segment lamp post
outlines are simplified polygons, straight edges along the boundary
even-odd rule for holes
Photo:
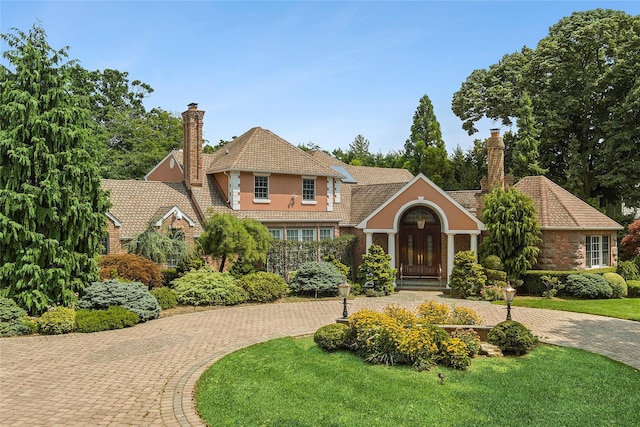
[[[506,282],[508,283],[507,288],[504,288],[502,291],[503,296],[507,304],[507,315],[506,320],[512,320],[511,315],[511,303],[515,297],[516,289],[513,288],[510,284],[510,282]]]
[[[348,318],[347,303],[347,298],[349,294],[351,286],[345,281],[345,282],[339,285],[338,286],[339,295],[343,298],[343,311],[342,318],[339,318],[337,322],[346,323]]]

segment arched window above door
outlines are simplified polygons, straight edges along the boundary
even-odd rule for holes
[[[407,213],[401,220],[402,225],[409,225],[416,224],[421,230],[426,225],[434,225],[439,223],[437,216],[430,210],[426,208],[416,208]]]

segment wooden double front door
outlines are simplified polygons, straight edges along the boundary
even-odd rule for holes
[[[400,253],[399,260],[402,267],[402,275],[405,277],[439,277],[441,259],[440,244],[441,228],[437,216],[428,210],[421,208],[408,213],[401,219],[399,238],[399,247]]]

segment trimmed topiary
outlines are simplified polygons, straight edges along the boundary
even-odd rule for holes
[[[381,296],[388,295],[394,291],[394,286],[397,270],[390,265],[391,256],[385,252],[383,248],[373,243],[367,250],[367,253],[362,256],[362,263],[359,267],[357,277],[365,292],[369,296]]]
[[[49,311],[45,312],[36,322],[38,327],[38,331],[43,334],[64,334],[72,332],[76,329],[76,315],[74,310],[70,308],[58,306]]]
[[[81,309],[76,312],[76,319],[77,331],[85,333],[97,332],[107,330],[120,329],[133,326],[139,322],[139,316],[135,313],[121,306],[112,306],[105,310],[95,310]]]
[[[476,254],[472,251],[460,251],[454,255],[454,263],[449,283],[451,290],[451,296],[458,298],[466,298],[472,296],[479,296],[483,288],[486,284],[486,277],[483,267],[477,263]]]
[[[627,281],[628,293],[628,297],[640,297],[640,280],[629,280],[631,281]]]
[[[17,305],[14,300],[8,298],[0,297],[0,337],[4,337],[30,334],[35,331],[37,325],[28,316],[26,311]]]
[[[319,328],[314,334],[313,338],[315,343],[324,350],[330,352],[342,349],[345,349],[349,347],[349,339],[350,329],[346,324],[338,323],[334,323]]]
[[[489,331],[488,336],[488,342],[501,348],[503,354],[521,355],[525,354],[536,346],[539,341],[537,337],[533,335],[527,327],[516,321],[508,320],[498,324]]]
[[[102,256],[99,261],[100,271],[100,279],[103,280],[120,278],[129,281],[142,283],[146,285],[150,288],[162,286],[162,272],[159,266],[152,261],[144,257],[133,254],[117,254]]]
[[[161,287],[150,290],[150,294],[155,297],[162,310],[164,310],[177,307],[177,295],[175,291],[167,287]]]
[[[580,298],[593,299],[604,299],[611,298],[613,294],[613,290],[607,281],[602,276],[595,274],[576,274],[567,276],[567,282],[563,291],[569,295]]]
[[[276,300],[285,296],[289,289],[287,283],[277,274],[265,272],[256,272],[244,276],[239,279],[237,284],[244,289],[247,293],[249,301],[260,302],[268,302]]]
[[[149,292],[148,288],[143,283],[130,282],[124,283],[117,280],[109,280],[101,282],[95,282],[85,290],[85,295],[78,301],[78,307],[88,309],[107,309],[112,306],[122,306],[135,313],[139,316],[141,323],[150,320],[155,319],[160,315],[161,308],[156,299]]]
[[[340,272],[332,264],[325,262],[309,262],[304,264],[298,269],[289,286],[292,292],[299,294],[310,294],[316,297],[319,295],[336,295],[338,290],[338,285],[344,282],[344,278]]]
[[[627,284],[624,278],[620,275],[616,273],[606,273],[602,276],[609,284],[612,289],[612,298],[621,298],[626,297],[628,293],[628,289]]]
[[[236,284],[236,279],[228,273],[213,272],[208,270],[192,270],[173,282],[177,296],[178,302],[182,304],[195,306],[202,305],[233,305],[247,301],[247,292]]]

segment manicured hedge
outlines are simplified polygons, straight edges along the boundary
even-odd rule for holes
[[[522,278],[523,282],[520,286],[517,287],[518,295],[542,296],[547,287],[540,278],[544,275],[558,278],[559,282],[566,285],[567,279],[570,275],[591,274],[602,274],[610,272],[616,272],[616,267],[607,267],[598,269],[582,270],[559,271],[551,270],[530,270],[526,272]]]

